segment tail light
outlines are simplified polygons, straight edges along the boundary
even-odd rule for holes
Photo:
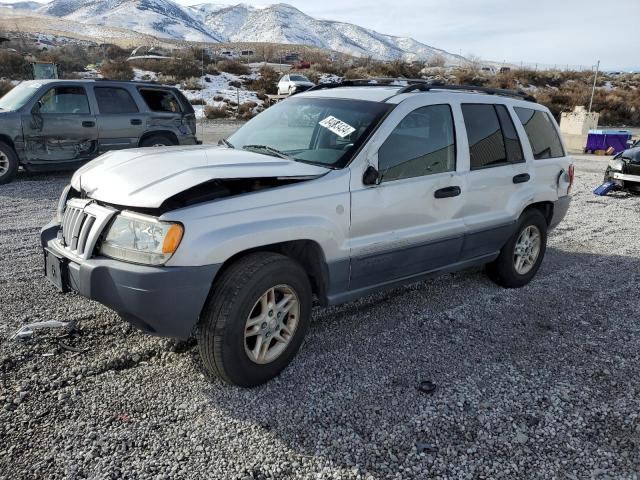
[[[567,195],[571,192],[574,182],[575,172],[575,168],[573,164],[572,163],[569,167],[568,171],[569,181],[569,185],[567,191]]]

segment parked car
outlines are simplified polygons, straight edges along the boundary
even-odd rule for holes
[[[533,279],[544,257],[548,232],[562,220],[569,206],[574,167],[562,143],[556,123],[546,107],[517,97],[449,91],[447,86],[332,85],[277,103],[247,123],[220,145],[183,150],[177,159],[174,150],[122,151],[109,153],[79,169],[60,197],[56,218],[41,231],[48,279],[61,291],[74,290],[111,308],[134,325],[155,335],[183,338],[196,334],[203,364],[210,373],[236,385],[253,386],[270,380],[285,368],[299,349],[309,325],[313,297],[323,306],[336,305],[384,289],[424,279],[435,274],[484,265],[491,280],[506,288],[522,287]]]
[[[315,86],[316,85],[306,77],[298,74],[285,74],[280,80],[277,87],[278,89],[278,95],[291,95],[305,91]]]
[[[148,83],[90,80],[38,80],[22,82],[0,99],[0,184],[11,181],[21,164],[27,171],[37,171],[68,168],[73,169],[107,151],[137,147],[181,145],[197,144],[194,109],[180,91],[175,88]]]
[[[617,154],[614,158],[609,161],[609,164],[605,172],[604,183],[613,182],[615,185],[614,189],[627,191],[631,193],[640,194],[640,141],[637,141],[632,147]]]

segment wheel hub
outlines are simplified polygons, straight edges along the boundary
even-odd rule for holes
[[[9,159],[7,155],[3,152],[0,151],[0,176],[4,175],[9,169]]]
[[[245,324],[245,351],[250,360],[259,364],[264,364],[272,362],[284,352],[292,339],[298,324],[300,309],[298,297],[294,290],[289,285],[278,285],[267,290],[256,302]]]
[[[536,263],[540,252],[541,242],[541,234],[539,228],[534,225],[530,225],[523,229],[519,236],[514,249],[514,256],[513,260],[515,269],[518,274],[524,275],[530,272]]]

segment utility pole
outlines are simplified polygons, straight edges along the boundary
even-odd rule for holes
[[[599,70],[600,60],[598,60],[595,71],[593,84],[590,102],[589,105],[588,113],[591,113],[592,107],[595,91],[597,78]]]

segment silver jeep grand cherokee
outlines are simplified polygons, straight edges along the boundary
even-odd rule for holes
[[[548,231],[561,221],[569,206],[573,169],[549,110],[517,92],[430,85],[419,81],[396,85],[354,81],[318,87],[273,106],[243,126],[220,146],[125,150],[105,154],[78,170],[61,196],[56,219],[41,231],[47,276],[60,291],[74,290],[111,308],[134,325],[153,334],[182,338],[196,334],[205,369],[229,383],[253,387],[278,375],[294,357],[308,329],[313,297],[322,305],[340,304],[385,288],[416,281],[436,273],[484,265],[490,278],[503,287],[522,287],[532,280],[544,257]]]

